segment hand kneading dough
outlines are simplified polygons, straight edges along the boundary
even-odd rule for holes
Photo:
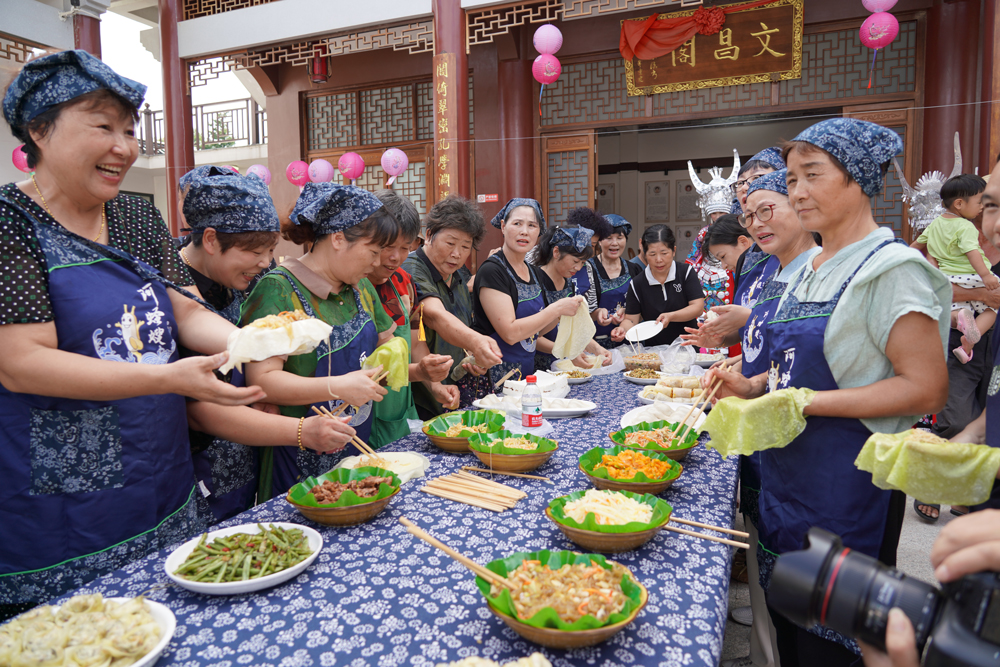
[[[982,445],[949,442],[927,432],[911,430],[896,434],[874,433],[865,444],[855,462],[856,468],[873,474],[873,484],[882,489],[900,490],[927,503],[958,505],[975,505],[986,501],[989,497],[1000,463],[1000,449]]]
[[[328,339],[332,331],[332,326],[316,318],[308,318],[292,322],[288,325],[275,328],[254,326],[256,321],[229,334],[227,342],[228,360],[218,371],[226,373],[235,367],[242,371],[242,363],[265,360],[272,357],[286,355],[290,356],[308,353],[316,349],[319,343]]]
[[[568,358],[572,359],[582,354],[596,333],[596,328],[585,302],[581,302],[575,315],[571,317],[563,315],[560,319],[556,340],[553,347],[552,355],[558,359]]]

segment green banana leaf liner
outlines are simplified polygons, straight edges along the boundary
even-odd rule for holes
[[[655,483],[677,478],[680,474],[682,469],[681,464],[654,450],[640,450],[642,454],[650,458],[666,462],[670,467],[664,477],[652,479],[642,472],[637,473],[634,477],[622,479],[610,477],[606,468],[595,469],[603,460],[603,455],[617,455],[624,451],[635,449],[619,445],[606,449],[598,447],[590,450],[579,458],[579,463],[586,473],[594,477],[620,482]]]
[[[401,482],[398,476],[389,470],[369,466],[349,469],[340,468],[332,470],[318,477],[310,477],[290,488],[288,498],[297,505],[320,508],[332,508],[352,506],[369,503],[389,496],[400,486]],[[384,483],[380,484],[377,495],[373,497],[362,498],[350,490],[344,491],[336,503],[319,504],[310,490],[326,481],[345,483],[354,480],[361,480],[370,476],[380,476],[391,477],[393,482],[391,486]]]
[[[523,619],[517,616],[509,589],[503,589],[497,597],[490,597],[490,584],[477,575],[476,584],[491,607],[516,619],[521,622],[534,627],[573,631],[591,630],[624,621],[640,605],[642,590],[628,575],[622,577],[621,588],[627,599],[623,607],[620,611],[610,615],[605,621],[601,621],[590,615],[586,615],[571,624],[561,620],[554,609],[547,607],[542,609],[529,619]],[[506,577],[508,573],[516,569],[523,560],[538,560],[555,570],[567,564],[590,564],[595,563],[606,569],[611,569],[604,556],[596,554],[582,554],[570,551],[552,551],[545,550],[537,552],[517,552],[503,559],[498,559],[486,565],[487,569]]]
[[[515,455],[536,454],[551,451],[557,448],[557,444],[551,440],[530,434],[518,434],[505,430],[494,433],[477,433],[469,437],[468,441],[470,449],[484,453],[490,453],[500,455]],[[502,445],[494,446],[493,442],[500,442],[507,438],[515,438],[523,437],[532,442],[538,443],[538,448],[534,450],[527,450],[507,447]]]
[[[458,436],[446,436],[447,429],[452,426],[460,424],[471,426],[477,426],[485,423],[489,425],[488,433],[502,431],[507,418],[505,413],[492,410],[468,410],[448,413],[437,417],[424,423],[427,428],[427,434],[444,437],[466,437],[476,434],[472,431],[461,431]]]
[[[635,432],[654,430],[666,426],[673,430],[678,424],[663,420],[651,422],[642,422],[638,424],[624,428],[616,432],[610,434],[611,439],[619,445],[624,445],[626,435]],[[629,448],[652,452],[661,451],[670,451],[689,448],[694,446],[700,434],[693,428],[686,430],[688,431],[682,441],[669,448],[659,447],[649,447],[629,446]]]
[[[573,492],[567,495],[555,498],[549,504],[549,508],[554,519],[560,523],[575,528],[589,531],[605,533],[627,533],[638,532],[654,528],[667,522],[672,512],[672,507],[664,501],[651,494],[638,494],[627,491],[601,491],[601,493],[618,493],[653,507],[653,514],[650,522],[632,522],[621,525],[606,525],[598,524],[594,513],[587,513],[584,522],[579,522],[565,515],[565,505],[569,502],[582,498],[587,490]]]

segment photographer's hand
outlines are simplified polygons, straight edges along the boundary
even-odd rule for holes
[[[951,521],[941,530],[931,549],[930,560],[935,569],[935,576],[943,583],[956,580],[967,574],[984,571],[1000,571],[1000,510],[984,510],[975,512]]]
[[[908,617],[898,607],[890,610],[886,635],[886,653],[872,646],[859,642],[862,652],[863,660],[866,667],[919,667],[919,658],[917,653],[914,629]]]

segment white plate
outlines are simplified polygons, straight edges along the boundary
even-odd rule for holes
[[[278,522],[268,522],[267,526],[274,525],[286,529],[300,529],[306,535],[312,554],[303,561],[288,569],[257,579],[242,581],[222,583],[194,582],[174,574],[201,540],[201,535],[190,540],[173,551],[167,558],[164,566],[167,576],[179,586],[197,593],[212,595],[234,595],[252,592],[272,587],[293,578],[309,567],[316,558],[323,545],[323,540],[320,534],[311,528],[302,524]],[[238,533],[259,534],[260,530],[256,524],[244,524],[209,532],[207,541],[211,542],[215,537],[223,537]]]
[[[629,382],[639,385],[655,385],[659,378],[634,378],[627,374],[631,371],[626,371],[623,375],[624,379]],[[661,372],[661,378],[663,375]]]
[[[667,419],[667,421],[676,421],[683,418],[691,408],[691,404],[686,404],[669,401],[656,401],[658,406],[673,412],[673,419],[668,419],[666,414],[658,417],[654,415],[652,421],[657,421],[663,419]],[[651,411],[648,405],[642,405],[627,412],[620,418],[620,426],[624,428],[629,425],[633,425],[642,421],[649,421],[651,420],[643,416],[645,412]],[[694,427],[696,429],[700,429],[706,418],[703,413],[696,421]]]
[[[586,378],[573,378],[567,377],[567,381],[569,385],[577,385],[586,383],[592,381],[595,376],[591,375]]]
[[[661,323],[654,321],[643,321],[628,330],[625,335],[625,340],[633,342],[639,342],[650,339],[658,334],[662,331],[663,327]]]
[[[703,368],[708,368],[717,363],[725,359],[725,355],[719,354],[721,355],[713,355],[713,358],[709,359],[699,359],[697,357],[693,363]]]
[[[551,409],[543,411],[543,419],[557,419],[579,417],[587,414],[597,408],[596,404],[588,401],[580,401],[587,405],[578,409]],[[480,405],[480,400],[473,401],[473,407],[480,409],[492,409],[494,410],[503,409],[509,414],[520,414],[519,410],[505,408],[505,406],[486,406]]]

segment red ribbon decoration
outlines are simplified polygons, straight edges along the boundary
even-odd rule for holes
[[[709,8],[701,7],[690,16],[664,19],[658,19],[659,14],[654,14],[644,21],[623,21],[620,42],[620,53],[624,59],[631,62],[634,57],[643,60],[652,60],[670,53],[691,39],[695,34],[710,35],[718,34],[725,22],[725,15],[738,11],[755,8],[774,2],[774,0],[757,0],[743,4]]]

